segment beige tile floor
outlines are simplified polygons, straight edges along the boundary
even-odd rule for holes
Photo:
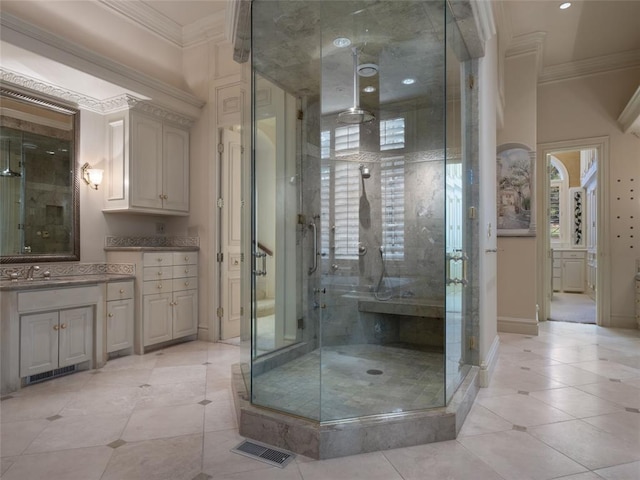
[[[131,356],[114,360],[98,371],[79,373],[26,388],[0,402],[0,447],[2,480],[205,480],[210,479],[263,480],[458,480],[558,479],[569,480],[640,480],[640,332],[606,329],[584,324],[550,322],[542,324],[539,337],[501,333],[500,358],[490,388],[482,389],[457,440],[323,461],[298,456],[284,470],[229,452],[243,439],[237,434],[230,387],[230,365],[238,361],[238,346],[192,342],[142,356]]]

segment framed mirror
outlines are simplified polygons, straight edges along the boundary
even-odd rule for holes
[[[79,110],[55,100],[2,84],[0,88],[0,263],[16,263],[62,261],[80,261],[79,211],[79,188],[77,166],[77,154],[79,142]]]

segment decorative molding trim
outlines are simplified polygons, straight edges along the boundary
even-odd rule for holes
[[[483,43],[495,35],[497,32],[493,6],[492,2],[488,0],[477,0],[471,2],[471,7],[480,39]]]
[[[133,2],[117,0],[97,0],[106,7],[115,11],[136,23],[177,46],[182,47],[182,27],[176,22],[165,16],[143,2]]]
[[[218,43],[227,40],[226,35],[226,31],[227,25],[224,16],[217,14],[205,17],[183,27],[182,32],[182,47],[188,47],[210,41],[214,43]]]
[[[624,133],[631,133],[640,139],[640,88],[639,86],[632,96],[625,108],[618,118],[618,122],[621,128]]]
[[[544,43],[546,36],[546,32],[534,32],[532,33],[513,37],[506,49],[505,54],[506,58],[522,55],[531,54],[536,54],[536,58],[538,73],[540,74],[542,70],[542,64]]]
[[[22,20],[10,14],[4,12],[0,18],[0,24],[3,40],[15,38],[15,34],[22,36],[39,43],[37,53],[41,53],[42,49],[53,50],[60,53],[55,60],[110,82],[122,85],[124,79],[131,90],[143,87],[164,95],[184,105],[183,109],[200,109],[204,106],[205,102],[188,92],[172,86],[145,74],[110,59]],[[136,86],[132,86],[130,82],[134,82]]]
[[[69,102],[81,108],[101,114],[105,114],[128,108],[142,99],[126,94],[121,95],[107,99],[101,100],[71,91],[52,84],[21,74],[0,67],[0,81],[8,83],[31,90]]]
[[[128,264],[80,263],[64,263],[56,264],[54,263],[41,266],[43,271],[49,271],[52,278],[57,277],[84,275],[114,274],[135,275],[135,264]],[[31,267],[28,263],[23,265],[9,265],[0,267],[0,278],[6,279],[13,273],[17,273],[22,279],[26,275],[26,271]]]
[[[615,70],[640,66],[640,50],[632,50],[630,51],[585,59],[579,61],[545,67],[539,77],[538,84],[544,84],[554,82]]]
[[[195,120],[194,118],[179,114],[145,101],[135,101],[130,104],[130,108],[143,112],[147,114],[172,123],[190,128],[194,124]],[[134,99],[134,97],[129,97],[130,99]]]
[[[508,317],[498,317],[497,322],[497,328],[498,332],[531,335],[538,336],[538,323],[536,319]]]
[[[169,42],[181,48],[211,40],[215,42],[226,40],[226,16],[222,13],[207,16],[183,27],[179,24],[143,2],[131,2],[119,0],[97,0],[102,4]]]
[[[500,342],[499,336],[496,334],[493,340],[485,358],[480,364],[479,381],[480,387],[488,387],[498,359]]]
[[[105,247],[163,247],[199,247],[199,237],[175,236],[142,236],[138,237],[134,236],[107,236],[105,239]]]

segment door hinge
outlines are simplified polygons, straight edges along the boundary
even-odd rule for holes
[[[244,150],[245,152],[244,146],[241,146],[240,148],[241,154],[244,154]]]
[[[297,117],[298,120],[303,120],[304,116],[303,110],[298,110]]]
[[[242,307],[240,307],[240,315],[243,316],[244,314],[244,308]]]
[[[217,148],[219,153],[223,153],[224,151],[224,145],[223,143],[219,143]]]
[[[222,263],[224,258],[224,256],[222,252],[218,252],[216,256],[216,258],[218,263]]]
[[[470,350],[474,350],[476,347],[476,338],[475,336],[471,336],[470,338],[469,336],[469,348]]]
[[[477,215],[477,212],[476,207],[471,206],[468,210],[468,218],[471,219],[475,219]]]
[[[218,318],[222,318],[224,314],[224,312],[223,307],[218,307],[217,310],[217,316]]]
[[[470,74],[468,78],[468,85],[469,89],[473,89],[475,85],[475,79],[474,75]]]
[[[297,321],[297,329],[304,329],[304,318],[298,318]]]
[[[217,207],[219,208],[223,208],[224,206],[224,202],[223,198],[219,198],[217,201]]]
[[[244,262],[244,253],[240,253],[240,261],[243,262]]]

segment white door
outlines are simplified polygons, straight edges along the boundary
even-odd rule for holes
[[[92,355],[93,307],[83,307],[72,309],[59,311],[59,367],[77,364],[91,359]]]
[[[184,130],[165,125],[163,128],[163,208],[165,209],[185,212],[189,212],[189,133]]]
[[[22,316],[20,320],[20,376],[25,377],[56,369],[58,366],[58,311],[42,313]]]
[[[173,297],[174,310],[173,313],[173,337],[177,338],[185,336],[192,335],[197,333],[197,290],[187,290],[185,291],[174,292]]]
[[[172,339],[172,306],[171,308],[172,296],[171,292],[159,294],[143,295],[143,310],[144,346],[151,345],[167,341]]]
[[[161,209],[163,204],[162,197],[163,184],[162,179],[162,143],[163,139],[161,122],[137,113],[131,113],[130,157],[131,165],[131,175],[130,196],[132,206]]]
[[[133,329],[133,299],[127,299],[107,302],[107,352],[112,352],[131,347],[133,343],[134,332]]]
[[[240,259],[241,239],[241,174],[242,160],[241,137],[239,133],[223,128],[221,138],[222,151],[220,157],[220,190],[221,194],[219,223],[220,227],[220,257],[222,261],[220,267],[220,307],[219,311],[221,339],[228,339],[240,335],[241,304],[240,293],[240,285],[241,263]]]

